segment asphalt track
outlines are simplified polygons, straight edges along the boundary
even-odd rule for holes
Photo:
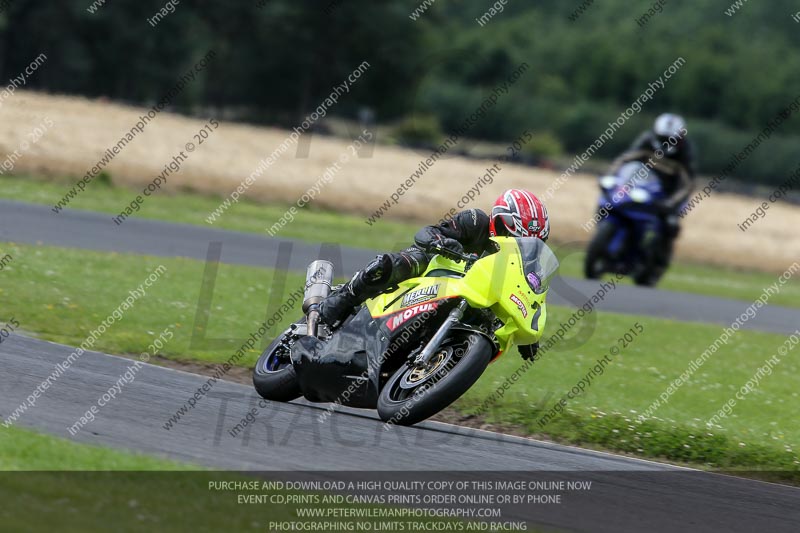
[[[211,255],[226,263],[304,271],[311,260],[324,257],[333,261],[337,273],[351,274],[375,257],[375,251],[330,245],[322,245],[204,227],[132,218],[117,226],[111,221],[111,215],[75,210],[65,210],[55,215],[48,206],[0,200],[0,241],[49,245],[105,251],[127,252],[169,257],[178,256],[205,260]],[[599,310],[729,326],[753,303],[694,294],[618,285],[604,294],[604,298],[597,306]],[[800,310],[769,305],[759,310],[755,317],[747,320],[741,328],[786,334],[794,333],[800,323]],[[548,303],[579,308],[601,289],[599,282],[558,277],[552,284]],[[221,255],[217,256],[211,243],[221,243]]]
[[[538,480],[572,476],[596,482],[592,491],[558,505],[515,509],[508,518],[527,519],[549,530],[590,531],[800,531],[800,489],[721,475],[702,473],[647,461],[431,422],[408,428],[392,427],[387,431],[373,412],[340,409],[322,424],[318,418],[325,408],[301,402],[262,405],[251,387],[221,380],[169,430],[164,425],[209,378],[145,364],[114,400],[102,408],[96,418],[73,436],[67,430],[124,374],[131,360],[87,351],[18,421],[18,425],[82,442],[139,451],[226,470],[327,472],[330,477],[349,472],[393,471],[397,477],[438,471],[485,477],[534,475]],[[142,220],[130,220],[118,228],[108,216],[72,210],[56,215],[46,207],[0,201],[0,241],[36,243],[100,250],[206,259],[210,242],[223,242],[221,261],[274,268],[281,258],[290,268],[300,270],[320,254],[320,247],[293,241],[279,254],[279,241],[248,234]],[[0,417],[6,419],[73,349],[15,334],[0,344]],[[617,287],[600,305],[600,309],[724,324],[733,320],[750,303],[630,287]],[[799,323],[797,310],[767,307],[746,327],[788,333]],[[555,284],[550,302],[579,305],[598,289],[596,284],[567,279],[562,286]],[[373,256],[373,251],[340,249],[342,272],[351,272]],[[256,421],[235,437],[228,432],[255,407]],[[337,261],[336,252],[329,248],[324,254]]]
[[[489,479],[502,474],[512,478],[534,472],[535,479],[570,479],[593,480],[592,490],[555,505],[518,507],[503,517],[510,520],[529,520],[550,530],[587,531],[797,531],[800,527],[800,489],[727,476],[696,472],[651,462],[431,422],[409,428],[392,427],[387,431],[371,411],[341,410],[321,424],[322,407],[300,403],[259,405],[259,399],[250,387],[220,380],[180,421],[168,430],[163,425],[208,378],[145,364],[115,399],[101,408],[95,419],[70,438],[68,428],[125,373],[132,360],[87,351],[18,421],[19,425],[83,442],[133,450],[227,470],[256,471],[327,471],[329,479],[357,471],[397,471],[392,480],[422,473],[452,471],[464,478],[473,469],[472,479]],[[14,334],[0,345],[0,416],[7,417],[74,349]],[[253,408],[257,408],[256,422],[234,437],[229,432]]]

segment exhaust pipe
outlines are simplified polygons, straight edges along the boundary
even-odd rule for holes
[[[333,266],[331,262],[324,260],[316,260],[309,265],[307,270],[303,304],[302,308],[304,313],[307,314],[308,335],[316,337],[319,318],[319,310],[315,307],[331,293],[331,286],[333,278]]]

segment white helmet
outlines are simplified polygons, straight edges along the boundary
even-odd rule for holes
[[[654,124],[653,131],[655,135],[653,143],[654,150],[663,150],[666,154],[671,155],[675,154],[683,142],[686,130],[686,122],[681,116],[669,113],[665,113],[658,116]]]

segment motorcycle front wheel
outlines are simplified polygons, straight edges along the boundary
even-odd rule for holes
[[[387,423],[408,426],[426,419],[447,407],[460,397],[478,380],[495,354],[495,348],[491,342],[481,335],[472,332],[454,331],[450,337],[445,340],[426,368],[404,365],[391,377],[381,391],[377,407],[380,418]]]
[[[587,279],[599,279],[603,274],[609,270],[609,265],[608,248],[617,230],[616,226],[608,220],[603,220],[598,225],[595,234],[590,243],[587,249],[584,261],[584,274]]]

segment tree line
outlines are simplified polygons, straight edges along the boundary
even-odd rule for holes
[[[503,142],[526,130],[556,138],[568,152],[580,153],[679,56],[686,63],[599,153],[610,159],[659,113],[668,109],[688,116],[690,133],[698,146],[700,172],[718,173],[730,156],[742,150],[784,108],[800,95],[800,26],[791,16],[797,9],[787,0],[746,4],[736,16],[725,16],[729,0],[714,0],[700,4],[661,3],[661,11],[649,15],[645,27],[636,22],[653,6],[619,0],[592,3],[578,18],[571,17],[580,0],[539,0],[534,4],[508,1],[502,11],[481,26],[474,21],[491,6],[489,0],[437,2],[412,21],[418,1],[312,0],[182,0],[154,26],[147,22],[166,7],[163,0],[111,1],[67,0],[48,2],[13,0],[0,9],[0,67],[4,81],[13,78],[42,51],[49,59],[27,85],[40,90],[107,98],[145,105],[156,103],[185,70],[213,49],[214,59],[172,104],[177,111],[193,112],[211,109],[243,121],[290,126],[312,109],[358,65],[367,60],[372,67],[337,105],[333,113],[352,118],[368,107],[379,122],[396,122],[413,115],[436,123],[445,133],[456,126],[523,61],[531,69],[500,98],[493,110],[474,127],[471,136]],[[795,147],[800,137],[800,121],[791,116],[738,170],[740,177],[755,183],[780,183],[800,162]]]

